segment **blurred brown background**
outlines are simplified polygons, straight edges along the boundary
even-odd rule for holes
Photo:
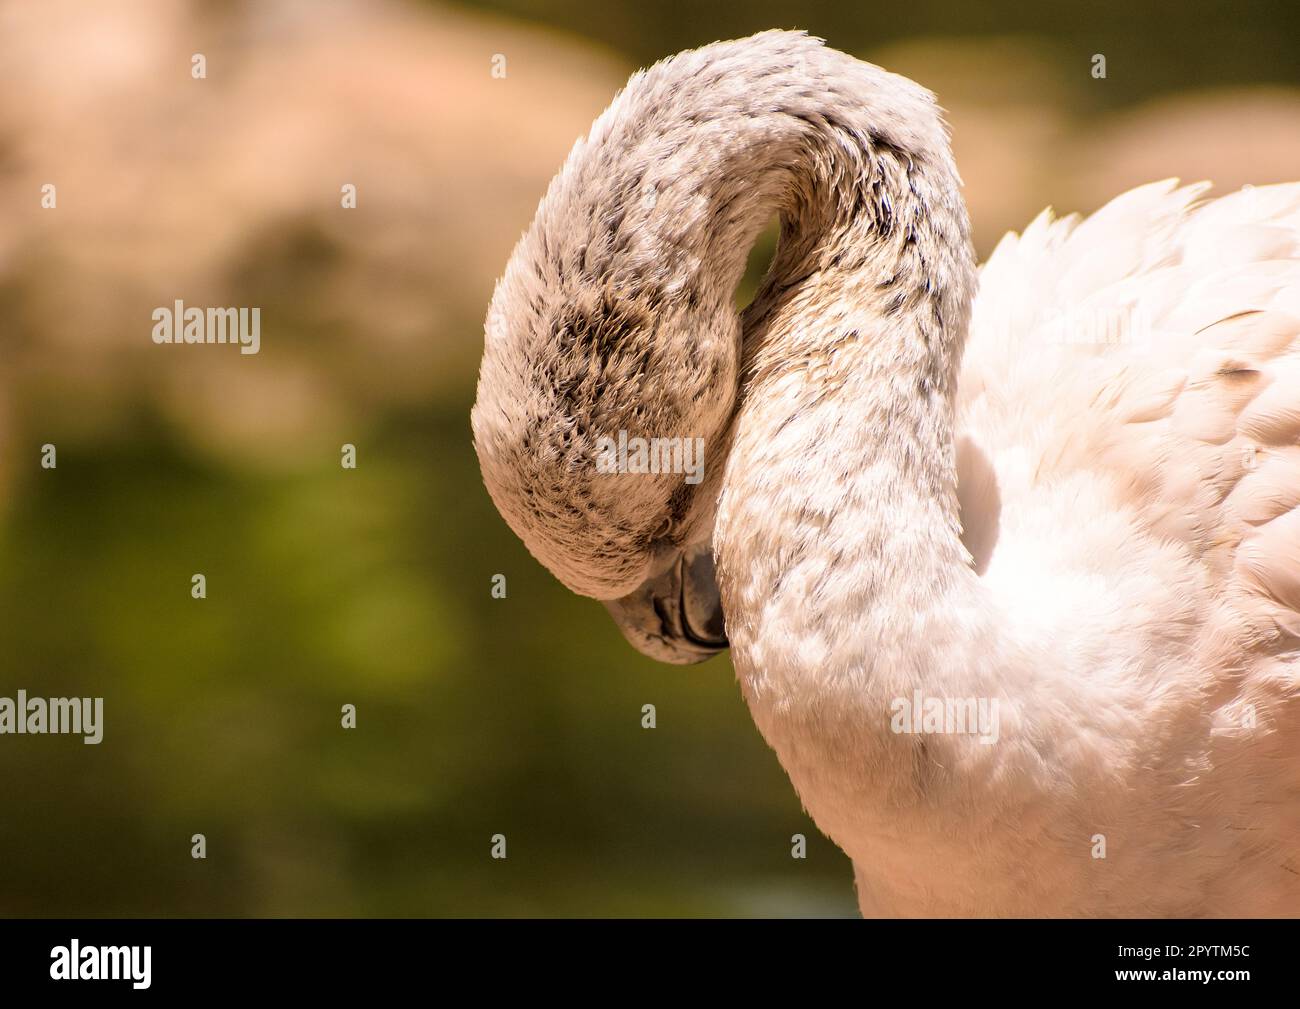
[[[0,913],[46,915],[851,914],[855,906],[847,861],[818,836],[744,711],[725,658],[689,670],[658,666],[630,651],[598,605],[569,595],[514,541],[482,491],[467,429],[485,308],[495,279],[563,156],[634,68],[676,50],[769,27],[799,27],[930,86],[949,111],[981,254],[1044,207],[1089,211],[1132,185],[1174,175],[1233,187],[1300,178],[1300,6],[1281,0],[1216,5],[935,0],[885,8],[848,2],[508,0],[477,4],[263,0],[240,2],[9,0],[0,7],[0,692],[105,697],[105,742],[85,747],[77,738],[0,736]],[[262,307],[261,352],[153,345],[151,310],[174,302]],[[492,834],[508,837],[509,859],[488,858]],[[809,835],[809,858],[790,858],[793,833]],[[190,859],[191,834],[207,835],[208,859]],[[339,467],[342,443],[358,446],[357,470]],[[208,599],[190,599],[192,573],[207,575]],[[358,728],[339,727],[342,704],[357,704]],[[58,469],[39,467],[43,443],[57,445]],[[658,728],[639,727],[644,703],[657,705]],[[339,206],[345,183],[357,186],[356,210]],[[56,185],[57,209],[41,208],[43,185]],[[206,79],[191,77],[192,54],[206,56]],[[1107,79],[1091,77],[1095,53],[1107,56]],[[507,599],[489,594],[496,573],[507,576]]]

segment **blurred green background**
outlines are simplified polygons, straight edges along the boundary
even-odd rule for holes
[[[496,515],[480,484],[468,430],[484,311],[497,275],[566,151],[634,67],[680,49],[769,27],[801,27],[931,86],[949,110],[981,253],[1045,206],[1088,211],[1129,186],[1171,175],[1213,179],[1222,189],[1300,177],[1300,8],[1285,0],[1208,4],[914,2],[889,8],[833,0],[633,3],[586,0],[503,0],[474,4],[278,0],[110,4],[0,2],[0,696],[104,696],[104,743],[57,736],[0,736],[0,913],[11,915],[841,915],[855,912],[850,865],[816,831],[748,717],[725,657],[688,669],[656,665],[630,650],[598,604],[571,596],[531,559]],[[262,351],[153,345],[150,312],[179,298],[188,304],[261,306]],[[42,444],[57,445],[58,469],[40,468]],[[489,858],[495,833],[507,835],[508,860]],[[789,857],[794,833],[808,835],[808,858]],[[341,705],[357,705],[357,729],[340,728]],[[190,577],[206,574],[208,598],[191,599]],[[193,833],[206,834],[208,858],[190,858]],[[357,445],[357,469],[340,467],[342,444]],[[207,79],[191,78],[191,54],[206,55]],[[640,728],[645,703],[657,705],[657,729]],[[1107,56],[1107,79],[1091,77],[1092,54]],[[357,186],[357,209],[339,206],[345,183]],[[44,184],[57,186],[57,209],[40,207]],[[507,598],[491,597],[493,575],[506,575]],[[491,76],[494,55],[506,56],[506,78]]]

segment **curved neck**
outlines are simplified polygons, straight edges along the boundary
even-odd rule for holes
[[[714,533],[724,587],[752,541],[766,541],[760,515],[747,527],[745,494],[793,514],[822,513],[851,539],[855,518],[882,552],[895,548],[885,496],[926,524],[942,561],[959,558],[951,437],[952,396],[974,281],[966,215],[943,121],[928,91],[796,33],[772,32],[679,55],[637,75],[571,153],[507,267],[487,319],[484,375],[515,377],[523,360],[543,393],[539,416],[564,419],[549,432],[526,427],[531,400],[480,412],[481,428],[522,413],[528,443],[547,441],[549,453],[518,451],[544,471],[532,480],[556,500],[515,502],[516,465],[495,494],[527,535],[533,515],[544,510],[551,525],[532,539],[579,590],[610,599],[641,582],[644,570],[608,559],[655,558]],[[642,437],[687,435],[705,440],[704,483],[689,488],[670,475],[637,484],[636,493],[613,496],[591,475],[594,435],[623,430]],[[761,292],[741,320],[734,311],[732,297],[754,239],[775,212],[783,222],[777,257]],[[573,558],[551,544],[594,539],[601,541],[599,558]],[[563,480],[544,467],[561,459]]]
[[[540,208],[537,257],[555,264],[559,292],[574,278],[599,277],[612,316],[654,319],[653,356],[690,359],[711,382],[709,390],[637,384],[636,409],[647,417],[689,419],[711,447],[731,441],[725,470],[710,463],[694,514],[705,524],[714,516],[701,502],[720,500],[713,532],[729,633],[738,653],[793,571],[815,579],[817,558],[854,566],[853,595],[834,604],[866,613],[879,598],[918,606],[967,568],[955,494],[952,403],[975,281],[968,222],[945,126],[931,95],[914,83],[792,33],[776,32],[687,52],[638,75],[573,152]],[[777,254],[762,288],[738,325],[731,300],[754,238],[775,212],[783,222]],[[826,567],[808,589],[824,600],[848,583]]]
[[[912,517],[923,511],[945,562],[959,556],[952,450],[952,398],[976,279],[967,219],[945,125],[929,91],[797,33],[769,32],[740,43],[722,43],[675,57],[635,77],[572,155],[541,208],[561,275],[599,275],[620,302],[654,306],[658,353],[712,362],[713,384],[738,390],[724,412],[707,410],[677,389],[643,389],[641,404],[650,415],[693,416],[710,444],[726,444],[729,421],[738,435],[723,503],[743,495],[743,481],[783,472],[800,480],[807,494],[825,493],[828,475],[860,470],[858,482],[842,487],[844,520],[857,503],[903,497]],[[775,263],[738,326],[731,301],[754,239],[774,213],[782,224]],[[711,466],[700,499],[717,495],[719,466]],[[892,538],[882,526],[879,548],[886,551]]]
[[[889,103],[898,89],[880,80],[857,105],[829,107],[818,113],[781,206],[782,234],[770,277],[744,316],[740,388],[714,528],[714,550],[733,663],[751,712],[820,827],[857,859],[880,853],[866,840],[895,830],[880,811],[913,810],[929,760],[889,729],[893,700],[921,690],[991,696],[989,673],[970,656],[1002,654],[1004,641],[961,538],[954,447],[954,396],[976,278],[965,208],[938,112],[928,102],[909,108],[903,132]],[[924,823],[899,815],[892,850],[907,850],[907,832]]]
[[[756,108],[787,108],[784,117],[733,115],[724,133],[729,139],[700,164],[701,189],[729,177],[723,166],[738,151],[763,154],[764,169],[747,177],[759,180],[744,196],[720,200],[712,214],[729,216],[721,246],[738,251],[715,261],[721,287],[743,266],[744,241],[775,206],[783,225],[774,265],[744,320],[740,389],[713,537],[729,632],[738,666],[753,665],[755,690],[761,686],[766,663],[745,659],[774,633],[770,621],[780,611],[787,637],[817,639],[829,611],[841,629],[855,628],[860,653],[876,635],[900,632],[886,621],[901,612],[919,616],[954,585],[969,584],[969,558],[960,540],[953,442],[953,399],[975,281],[967,218],[941,117],[927,94],[907,81],[828,50],[816,49],[802,72],[811,74],[786,94],[779,73],[762,79],[751,98]]]

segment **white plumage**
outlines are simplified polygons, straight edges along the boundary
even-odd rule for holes
[[[485,480],[501,512],[538,558],[575,590],[606,600],[637,647],[674,662],[701,658],[720,644],[706,626],[711,572],[691,559],[711,554],[739,683],[755,719],[819,826],[853,858],[863,913],[925,915],[1300,915],[1300,185],[1262,187],[1201,203],[1204,187],[1162,182],[1130,191],[1084,221],[1043,216],[1001,244],[977,278],[943,122],[922,88],[793,33],[768,33],[683,54],[638,75],[569,156],[493,297],[473,429]],[[707,438],[708,477],[696,488],[673,478],[596,475],[593,444],[614,431]],[[784,222],[777,258],[753,305],[737,320],[729,299],[753,236],[773,211]],[[897,714],[927,700],[997,711],[994,739],[947,722],[900,728]]]
[[[959,486],[964,529],[985,532],[984,582],[1026,639],[1049,643],[1054,664],[1035,671],[1049,683],[1069,680],[1073,703],[1039,728],[1077,756],[1056,770],[1079,812],[1077,829],[1107,836],[1106,860],[1090,859],[1058,897],[1037,904],[1033,891],[988,912],[1231,915],[1300,913],[1300,287],[1300,185],[1260,187],[1201,203],[1205,185],[1177,188],[1171,180],[1127,192],[1084,221],[1041,215],[1020,237],[1007,236],[982,270],[958,393],[959,467],[978,476]]]

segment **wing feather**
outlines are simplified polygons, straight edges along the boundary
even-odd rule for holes
[[[1102,493],[1093,500],[1129,516],[1137,531],[1175,545],[1212,575],[1208,590],[1243,607],[1267,612],[1276,630],[1289,635],[1300,629],[1300,183],[1250,188],[1203,203],[1205,185],[1180,187],[1171,179],[1127,192],[1085,220],[1041,214],[1021,236],[1008,235],[983,269],[959,394],[960,453],[988,459],[998,492],[963,496],[963,519],[987,544],[1013,542],[1018,515],[1027,529],[1044,527],[1044,515],[1024,519],[1035,508],[1060,508],[1049,489],[1083,479]],[[990,517],[975,511],[994,496],[1001,502],[1000,528],[989,534]],[[996,546],[976,564],[997,571]],[[1058,516],[1078,526],[1087,513]]]
[[[1294,915],[1300,907],[1300,337],[1300,184],[1251,189],[1202,203],[1203,189],[1162,182],[1127,193],[1085,221],[1040,215],[1021,236],[1006,237],[983,269],[958,396],[958,487],[966,546],[1009,628],[1049,657],[1043,678],[1067,676],[1097,710],[1071,709],[1070,726],[1081,736],[1119,711],[1144,731],[1107,750],[1106,770],[1126,783],[1119,798],[1094,781],[1098,822],[1134,822],[1127,865],[1145,885],[1170,851],[1159,847],[1170,820],[1193,826],[1194,844],[1177,852],[1189,873],[1168,897],[1191,916],[1211,907],[1223,915]]]

